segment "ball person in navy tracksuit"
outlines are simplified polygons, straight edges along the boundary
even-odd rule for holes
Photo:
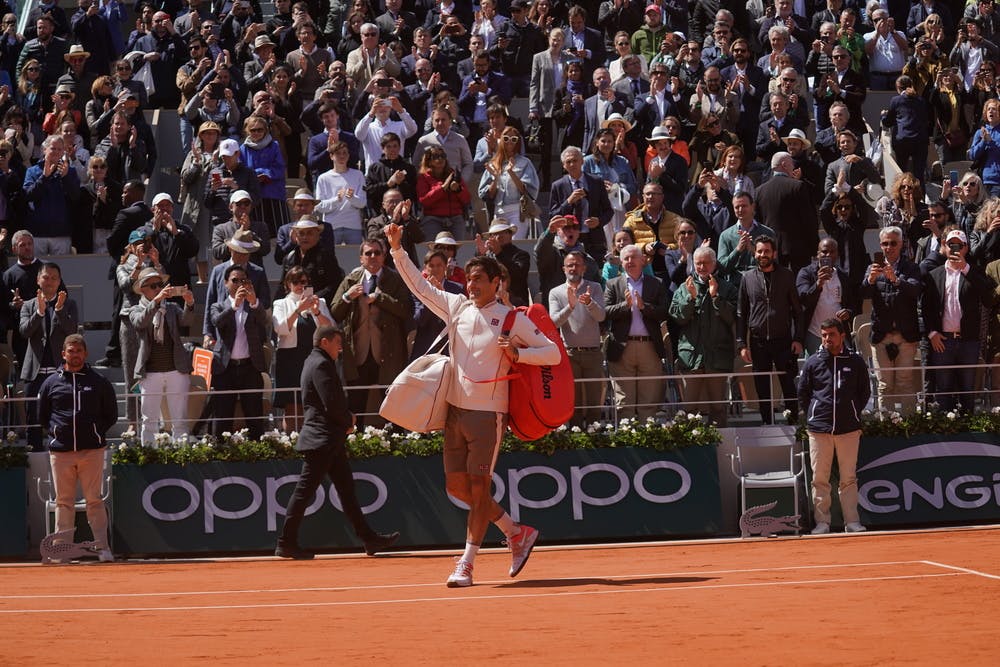
[[[56,532],[74,529],[76,490],[79,481],[86,503],[87,518],[99,550],[99,560],[106,562],[114,560],[108,543],[108,518],[101,492],[105,461],[106,433],[118,420],[118,407],[112,383],[86,365],[87,351],[85,339],[79,333],[65,337],[62,348],[63,367],[48,377],[41,385],[38,396],[39,424],[47,426],[49,434],[48,446],[56,497]]]
[[[833,457],[836,452],[839,466],[839,494],[846,532],[863,532],[866,528],[859,522],[856,468],[861,429],[860,414],[870,399],[871,383],[867,366],[859,355],[845,346],[845,335],[842,322],[834,317],[821,322],[821,348],[807,359],[799,379],[798,394],[800,405],[806,414],[813,478],[812,485],[815,525],[812,534],[824,534],[830,531],[831,488],[829,481]]]

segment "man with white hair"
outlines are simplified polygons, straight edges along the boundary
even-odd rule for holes
[[[816,207],[809,192],[809,186],[794,176],[795,167],[792,155],[781,150],[771,157],[772,177],[757,190],[757,220],[774,230],[777,236],[778,249],[776,260],[796,273],[810,262],[819,240]]]
[[[662,361],[665,351],[659,327],[668,315],[668,293],[662,281],[643,272],[646,260],[643,250],[637,245],[629,245],[620,251],[623,273],[608,282],[605,296],[606,318],[609,323],[609,337],[607,341],[606,352],[618,416],[643,420],[654,415],[663,403],[665,392]]]
[[[603,228],[611,219],[614,213],[603,180],[583,172],[583,153],[579,148],[571,146],[563,150],[560,157],[566,174],[552,184],[550,198],[550,214],[562,216],[572,215],[581,225],[581,237],[588,253],[598,262],[602,262],[607,246]]]
[[[384,70],[389,77],[394,78],[400,76],[401,69],[400,65],[392,51],[388,50],[387,44],[379,44],[380,29],[375,23],[365,23],[360,27],[361,45],[349,53],[346,64],[346,73],[348,77],[354,80],[358,89],[364,89],[369,81],[378,70]]]
[[[909,45],[903,32],[896,30],[895,21],[885,9],[880,8],[872,13],[871,18],[876,30],[864,35],[865,51],[868,56],[870,65],[870,89],[879,91],[894,90],[896,77],[900,76],[909,50]]]
[[[80,196],[80,183],[76,172],[65,159],[65,142],[61,134],[55,134],[47,137],[42,144],[43,160],[28,168],[24,178],[24,190],[28,203],[27,222],[34,235],[35,251],[37,255],[66,255],[71,253],[71,209]]]
[[[709,416],[720,427],[727,426],[726,377],[697,377],[705,375],[732,372],[735,349],[733,330],[736,317],[737,289],[724,279],[715,277],[716,254],[709,246],[697,247],[693,254],[694,271],[680,288],[675,290],[669,312],[676,328],[678,369],[685,374],[683,402],[691,409],[695,405],[706,405]]]

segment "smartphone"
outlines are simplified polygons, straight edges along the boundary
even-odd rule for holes
[[[831,257],[821,257],[819,260],[819,266],[823,268],[832,267],[833,265],[833,261]]]
[[[958,170],[951,170],[949,173],[949,179],[951,187],[953,188],[957,186],[959,178]]]
[[[383,88],[391,88],[392,84],[391,79],[379,79],[375,81],[376,87]]]
[[[879,266],[884,265],[885,261],[885,256],[883,252],[879,251],[874,253],[874,264],[879,265]]]

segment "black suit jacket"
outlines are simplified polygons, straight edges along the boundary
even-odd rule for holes
[[[625,77],[613,83],[612,86],[616,92],[626,95],[626,103],[629,110],[634,109],[636,96],[632,86],[632,79]],[[638,79],[639,87],[639,94],[644,95],[648,93],[650,89],[650,84],[648,80],[641,77]]]
[[[387,43],[394,41],[400,41],[405,44],[412,44],[412,32],[419,24],[416,15],[409,11],[400,11],[398,17],[403,18],[403,26],[398,34],[394,34],[395,28],[395,21],[388,11],[375,18],[375,24],[379,27],[380,33],[380,42]]]
[[[959,289],[959,301],[961,305],[960,335],[962,339],[980,340],[981,306],[990,310],[993,305],[995,284],[982,270],[971,264],[968,273],[960,278]],[[947,269],[946,264],[931,271],[925,277],[922,298],[922,311],[925,336],[933,331],[944,332],[942,323],[945,297],[945,288]]]
[[[818,220],[808,185],[791,177],[774,175],[757,190],[757,220],[774,230],[777,235],[779,256],[784,263],[795,271],[807,265],[815,254],[818,243]]]
[[[592,236],[599,236],[601,244],[605,244],[604,235],[602,228],[611,220],[614,214],[603,181],[591,175],[583,172],[580,179],[583,189],[587,191],[587,197],[574,205],[566,201],[574,190],[572,180],[569,175],[564,175],[552,184],[550,196],[550,215],[577,215],[579,224],[585,229],[585,220],[590,217],[596,217],[600,222],[600,227],[587,232],[582,235],[586,244],[590,247],[588,240]]]
[[[607,344],[606,356],[609,361],[617,361],[623,354],[632,321],[633,313],[626,301],[626,294],[628,290],[627,273],[608,281],[605,293],[606,319],[609,323],[609,337]],[[643,274],[642,291],[641,295],[644,306],[641,313],[645,326],[660,357],[663,358],[665,351],[659,325],[666,319],[669,307],[668,293],[666,288],[658,278]]]
[[[850,116],[846,127],[860,136],[867,132],[862,105],[866,99],[867,89],[864,78],[861,74],[849,68],[844,74],[840,83],[843,95],[835,95],[827,90],[825,86],[814,91],[817,107],[816,117],[818,122],[822,119],[824,123],[828,124],[830,107],[837,101],[843,102],[847,105]],[[834,71],[831,76],[837,76]]]
[[[314,348],[308,356],[304,364],[301,376],[301,387],[304,412],[304,422],[295,446],[298,451],[309,451],[345,442],[347,433],[353,423],[353,418],[347,407],[347,400],[336,367],[336,363],[326,352],[319,348]]]
[[[584,106],[584,131],[582,149],[586,155],[590,153],[597,131],[601,129],[601,123],[609,116],[614,113],[625,115],[629,108],[626,95],[616,90],[614,100],[605,107],[606,115],[598,118],[598,109],[599,93],[585,99]]]
[[[215,348],[215,358],[221,367],[215,372],[220,372],[228,366],[236,336],[237,326],[236,313],[227,297],[224,301],[211,304],[210,310],[212,323],[218,333],[218,339]],[[268,319],[267,308],[258,297],[258,306],[252,309],[245,301],[241,307],[248,315],[245,321],[245,329],[251,362],[255,369],[261,372],[267,372],[263,350],[263,346],[267,339],[267,329]]]

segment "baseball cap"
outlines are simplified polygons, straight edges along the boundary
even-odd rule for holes
[[[233,139],[225,139],[220,143],[218,151],[221,156],[231,156],[236,155],[239,151],[239,144]]]

